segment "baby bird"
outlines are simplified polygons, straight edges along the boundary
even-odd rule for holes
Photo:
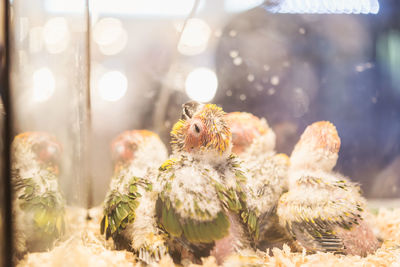
[[[124,132],[115,139],[112,144],[112,156],[114,163],[114,174],[111,180],[110,189],[106,196],[104,204],[104,216],[101,222],[101,233],[106,235],[107,239],[111,236],[117,249],[127,249],[135,252],[140,260],[148,264],[159,261],[161,257],[167,253],[167,249],[165,245],[165,234],[157,227],[157,223],[155,215],[155,205],[157,197],[157,179],[156,171],[163,161],[167,159],[167,149],[160,139],[157,134],[146,130],[134,130]]]
[[[159,176],[163,184],[163,189],[160,194],[157,203],[157,212],[160,224],[170,236],[186,250],[191,253],[195,260],[201,257],[211,255],[215,256],[219,264],[231,253],[237,252],[249,246],[246,229],[239,215],[243,208],[242,203],[244,196],[242,189],[245,178],[236,157],[231,154],[231,133],[224,118],[225,114],[221,108],[213,104],[204,104],[195,105],[191,102],[183,106],[183,119],[178,121],[174,126],[171,133],[171,144],[175,157],[168,160],[160,168]]]
[[[247,112],[231,112],[226,115],[226,120],[231,130],[233,146],[232,151],[239,155],[251,154],[254,155],[275,154],[275,150],[276,136],[272,129],[269,126],[265,118],[261,119]]]
[[[28,252],[44,251],[51,248],[56,240],[61,237],[65,230],[64,213],[65,200],[59,188],[59,166],[61,154],[61,146],[54,137],[44,132],[26,132],[16,136],[12,144],[12,186],[14,190],[13,201],[13,213],[15,232],[15,244],[16,256],[19,257]]]
[[[340,145],[340,139],[334,125],[326,121],[320,121],[308,126],[297,143],[290,157],[291,163],[289,171],[289,191],[281,197],[278,207],[278,214],[281,226],[286,227],[298,244],[311,252],[319,251],[364,256],[375,251],[379,244],[370,227],[364,219],[366,202],[361,195],[359,186],[341,175],[331,171],[336,164]]]
[[[275,154],[275,135],[265,119],[261,119],[249,113],[243,112],[232,112],[225,116],[232,133],[233,150],[243,162],[243,166],[247,175],[247,183],[245,184],[246,204],[246,210],[241,214],[245,219],[249,221],[249,230],[257,247],[263,251],[270,247],[282,246],[284,242],[289,242],[290,238],[286,230],[279,225],[276,209],[280,196],[287,190],[287,172],[289,164],[289,158],[284,154]]]

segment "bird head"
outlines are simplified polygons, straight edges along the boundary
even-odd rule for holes
[[[308,126],[302,134],[291,155],[291,169],[309,169],[331,171],[336,164],[340,147],[340,138],[335,126],[328,121],[318,121]]]
[[[195,157],[198,156],[208,158],[211,156],[222,157],[231,153],[231,133],[225,119],[225,112],[219,107],[213,104],[194,104],[186,105],[183,106],[184,112],[184,119],[179,120],[174,126],[171,132],[171,144],[174,152],[186,152]]]
[[[147,160],[149,161],[145,164],[152,164],[152,162],[157,165],[161,164],[166,157],[167,152],[165,146],[160,139],[158,135],[150,131],[146,130],[130,130],[122,133],[115,138],[111,145],[112,158],[114,165],[116,169],[130,165],[133,161],[138,160],[144,162]],[[158,154],[159,156],[162,159],[158,159]]]
[[[56,140],[54,136],[44,132],[26,132],[16,136],[12,144],[12,157],[13,161],[19,168],[23,168],[23,166],[28,166],[32,164],[39,164],[39,167],[58,174],[59,170],[59,166],[61,158],[62,149],[60,143]]]
[[[226,114],[225,118],[232,133],[233,153],[240,154],[244,152],[251,146],[254,144],[258,147],[257,148],[261,153],[270,152],[274,151],[276,138],[274,132],[269,126],[265,119],[261,119],[249,113],[243,112],[233,112]]]

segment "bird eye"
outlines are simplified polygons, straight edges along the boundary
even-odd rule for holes
[[[199,120],[197,119],[192,119],[191,123],[190,124],[190,131],[192,136],[197,138],[198,137],[204,132],[204,127],[203,123]]]

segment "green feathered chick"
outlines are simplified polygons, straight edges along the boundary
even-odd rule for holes
[[[157,225],[155,214],[155,205],[158,193],[157,179],[156,172],[158,167],[167,157],[167,151],[164,145],[160,139],[155,133],[145,130],[135,130],[123,132],[112,142],[112,157],[114,161],[114,174],[111,180],[110,189],[107,194],[104,203],[104,215],[100,227],[101,234],[105,234],[107,239],[112,236],[116,249],[127,249],[135,252],[140,260],[148,264],[158,262],[167,252],[165,241],[166,236]]]
[[[307,127],[295,147],[290,157],[291,163],[289,170],[289,191],[281,196],[277,210],[280,224],[287,229],[300,247],[304,248],[309,252],[317,252],[317,251],[364,256],[375,252],[380,245],[371,227],[365,217],[366,201],[361,195],[359,186],[340,174],[332,171],[337,161],[340,147],[340,139],[335,126],[327,121],[318,121]]]
[[[45,251],[52,248],[56,240],[62,236],[65,230],[65,201],[59,189],[59,164],[61,153],[61,147],[54,137],[44,132],[26,132],[16,136],[12,144],[12,185],[14,190],[13,201],[13,214],[15,230],[15,244],[16,256],[20,257],[27,252]]]
[[[242,161],[242,165],[247,174],[247,181],[245,185],[246,201],[246,205],[247,209],[242,213],[243,218],[251,223],[248,224],[251,236],[258,249],[265,251],[267,248],[278,247],[282,248],[284,243],[291,243],[291,238],[285,229],[279,225],[276,209],[280,196],[287,191],[287,175],[289,164],[289,159],[287,155],[283,154],[277,154],[275,151],[275,134],[265,119],[261,119],[249,113],[243,112],[231,112],[226,115],[226,119],[230,128],[232,133],[233,151]]]
[[[230,253],[237,252],[250,246],[247,236],[246,228],[240,214],[244,208],[243,204],[245,196],[242,190],[246,178],[236,157],[231,154],[231,134],[224,119],[225,114],[220,107],[212,104],[202,104],[194,105],[191,101],[189,106],[183,106],[184,116],[174,126],[171,133],[174,157],[166,161],[159,169],[159,179],[162,185],[162,189],[157,202],[157,214],[159,222],[162,227],[176,243],[181,244],[181,257],[185,258],[188,250],[190,260],[197,260],[202,256],[213,255],[220,264]]]

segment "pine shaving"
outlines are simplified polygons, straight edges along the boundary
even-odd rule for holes
[[[18,267],[27,266],[31,267],[42,266],[64,266],[68,267],[75,266],[81,267],[92,266],[100,267],[121,266],[142,266],[136,260],[135,256],[132,252],[114,250],[111,240],[106,241],[99,231],[99,225],[102,214],[102,208],[93,208],[87,213],[85,209],[69,207],[67,211],[69,238],[61,241],[51,251],[39,253],[30,253],[17,263]],[[319,253],[307,255],[305,250],[300,253],[291,252],[290,247],[285,245],[282,249],[274,248],[271,252],[261,253],[233,255],[226,260],[224,266],[282,266],[294,267],[303,266],[319,266],[323,267],[338,266],[400,266],[400,209],[391,209],[381,208],[376,216],[371,215],[368,219],[375,228],[375,232],[383,241],[382,246],[375,253],[364,258],[357,256],[334,255],[330,253]],[[214,257],[202,258],[203,266],[213,267],[217,266]],[[164,257],[157,266],[171,267],[175,266],[170,257]],[[92,220],[86,220],[87,215],[91,216]],[[200,266],[191,263],[191,267]]]

